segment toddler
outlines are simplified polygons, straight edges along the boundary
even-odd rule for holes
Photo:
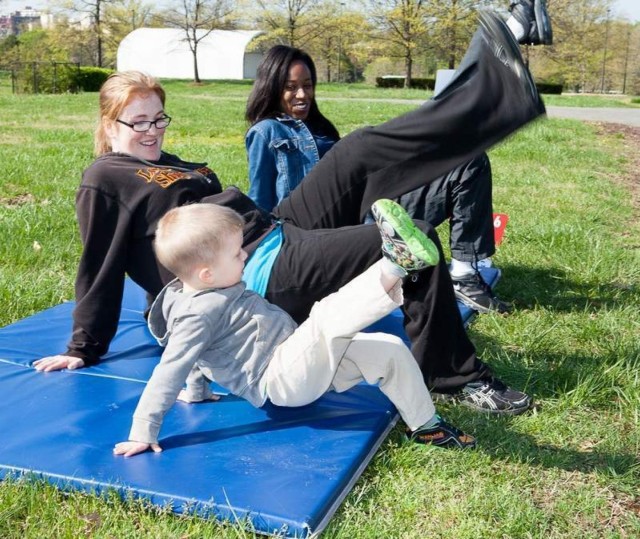
[[[437,414],[420,370],[410,351],[399,337],[382,333],[363,333],[359,332],[403,304],[402,279],[408,275],[436,264],[440,256],[437,247],[413,222],[400,205],[383,198],[371,207],[382,238],[382,259],[339,290],[315,304],[307,320],[298,326],[286,312],[245,287],[242,277],[246,254],[242,248],[243,221],[239,214],[226,207],[202,203],[173,208],[159,221],[155,242],[157,259],[177,277],[162,290],[151,307],[148,326],[154,336],[165,349],[137,405],[128,441],[115,444],[114,453],[128,457],[147,450],[161,451],[158,438],[164,415],[178,398],[190,402],[217,400],[208,386],[211,379],[259,408],[269,401],[278,406],[303,406],[316,400],[329,391],[343,392],[363,381],[377,385],[396,407],[406,426],[407,437],[417,443],[448,447],[467,448],[475,446],[475,439],[446,422]]]

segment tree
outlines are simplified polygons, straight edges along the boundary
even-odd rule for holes
[[[57,60],[72,62],[87,66],[96,65],[96,49],[97,43],[95,39],[95,35],[91,28],[82,28],[74,24],[70,24],[68,20],[62,20],[46,31],[50,42],[55,45],[58,55]],[[53,59],[44,55],[44,50],[40,50],[41,59],[46,60]]]
[[[326,1],[319,4],[308,13],[309,19],[314,21],[315,32],[309,32],[304,47],[313,57],[317,67],[319,77],[329,82],[346,80],[354,81],[362,71],[363,67],[358,67],[362,58],[360,53],[369,48],[362,44],[367,34],[367,20],[363,14],[355,11],[345,9],[344,2]]]
[[[105,45],[105,50],[104,54],[107,64],[115,64],[115,60],[117,55],[117,50],[121,42],[129,33],[138,28],[154,25],[154,18],[156,14],[153,4],[147,4],[139,0],[114,0],[106,6],[103,21],[103,30]]]
[[[337,0],[285,0],[270,2],[258,0],[260,10],[256,13],[253,1],[246,11],[246,19],[251,28],[259,28],[266,33],[252,40],[251,50],[264,50],[276,44],[284,44],[304,49],[312,56],[316,65],[319,79],[329,81],[348,79],[353,81],[362,72],[361,59],[364,58],[355,47],[355,43],[361,42],[366,38],[367,21],[364,15],[356,10],[345,8],[348,2]]]
[[[75,65],[70,65],[68,60],[69,54],[69,42],[61,39],[56,30],[49,30],[37,29],[21,33],[19,37],[11,36],[0,43],[0,54],[1,62],[11,68],[14,88],[18,92],[47,92],[66,91],[74,87],[73,76],[76,71]]]
[[[477,27],[477,9],[487,3],[480,0],[434,0],[427,6],[426,13],[428,18],[427,37],[426,47],[431,51],[436,59],[442,59],[450,70],[456,68],[465,52],[471,37]]]
[[[68,10],[77,13],[86,15],[90,18],[91,34],[92,41],[95,41],[95,57],[93,64],[99,67],[103,67],[103,30],[104,10],[105,6],[114,0],[64,0],[63,7]]]
[[[623,81],[622,86],[622,92],[626,94],[635,95],[640,95],[640,22],[634,25],[628,24],[626,30],[623,65],[622,72]]]
[[[563,83],[565,87],[574,91],[585,92],[622,90],[625,85],[624,74],[633,74],[633,67],[637,54],[632,54],[634,47],[633,33],[628,31],[633,26],[628,22],[616,20],[612,17],[613,0],[574,0],[567,2],[560,0],[546,0],[554,31],[554,45],[547,47],[531,47],[531,68],[536,75],[550,81]],[[625,58],[629,59],[625,67]]]
[[[267,31],[261,41],[269,43],[278,43],[303,48],[321,33],[324,21],[321,10],[316,9],[323,4],[317,0],[277,0],[273,1],[257,0],[261,10],[255,22]]]
[[[370,0],[371,12],[370,16],[375,28],[372,38],[384,44],[387,55],[400,57],[404,59],[405,78],[404,87],[411,87],[412,74],[414,59],[421,48],[427,30],[426,9],[427,2],[423,0]]]
[[[236,26],[231,17],[234,12],[234,5],[228,0],[181,0],[179,7],[170,9],[166,12],[165,21],[167,25],[184,31],[184,39],[187,43],[193,56],[194,82],[201,83],[198,67],[198,44],[215,29],[230,29]]]
[[[10,34],[0,40],[0,65],[9,65],[18,61],[19,59],[19,50],[20,42],[18,36]]]

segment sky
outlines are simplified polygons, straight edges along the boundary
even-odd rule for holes
[[[612,16],[617,17],[626,18],[634,22],[640,22],[640,0],[615,0],[613,3]],[[30,6],[34,8],[39,8],[46,7],[48,2],[45,0],[0,0],[0,14],[8,14],[17,10],[23,10],[26,6]],[[509,2],[505,0],[505,7]]]
[[[636,22],[640,21],[640,0],[617,0],[614,4],[614,13],[622,17],[625,17],[632,21]]]

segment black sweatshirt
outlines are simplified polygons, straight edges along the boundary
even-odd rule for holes
[[[95,364],[106,351],[117,329],[122,301],[125,273],[153,297],[174,277],[156,261],[152,245],[158,220],[169,210],[177,206],[200,201],[221,204],[235,209],[245,218],[244,247],[250,253],[260,240],[272,227],[272,217],[258,208],[235,187],[223,191],[217,176],[205,164],[184,162],[175,156],[163,152],[158,162],[146,162],[127,154],[109,153],[98,158],[84,173],[76,198],[76,209],[83,248],[75,286],[76,306],[73,313],[73,333],[66,354],[83,359],[86,365]]]

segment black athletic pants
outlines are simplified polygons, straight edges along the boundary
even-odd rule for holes
[[[276,215],[285,221],[285,242],[272,271],[267,290],[267,299],[282,307],[300,321],[306,317],[314,302],[339,288],[380,258],[381,241],[375,225],[359,225],[373,202],[381,198],[396,198],[433,180],[476,156],[545,111],[539,97],[529,94],[525,83],[493,53],[494,47],[480,29],[474,37],[457,74],[444,91],[415,110],[381,125],[357,130],[340,141],[327,153],[294,191],[275,210]],[[442,260],[439,265],[421,272],[415,281],[407,279],[404,286],[405,329],[412,344],[412,351],[429,387],[438,391],[452,392],[466,383],[488,375],[490,370],[477,357],[461,321],[447,268]],[[423,224],[431,238],[439,244],[437,237],[429,225]]]
[[[421,219],[436,227],[448,220],[450,232],[450,248],[452,257],[458,260],[473,263],[492,256],[495,252],[492,199],[492,175],[488,154],[484,153],[444,175],[415,190],[402,195],[397,201],[414,219]]]

